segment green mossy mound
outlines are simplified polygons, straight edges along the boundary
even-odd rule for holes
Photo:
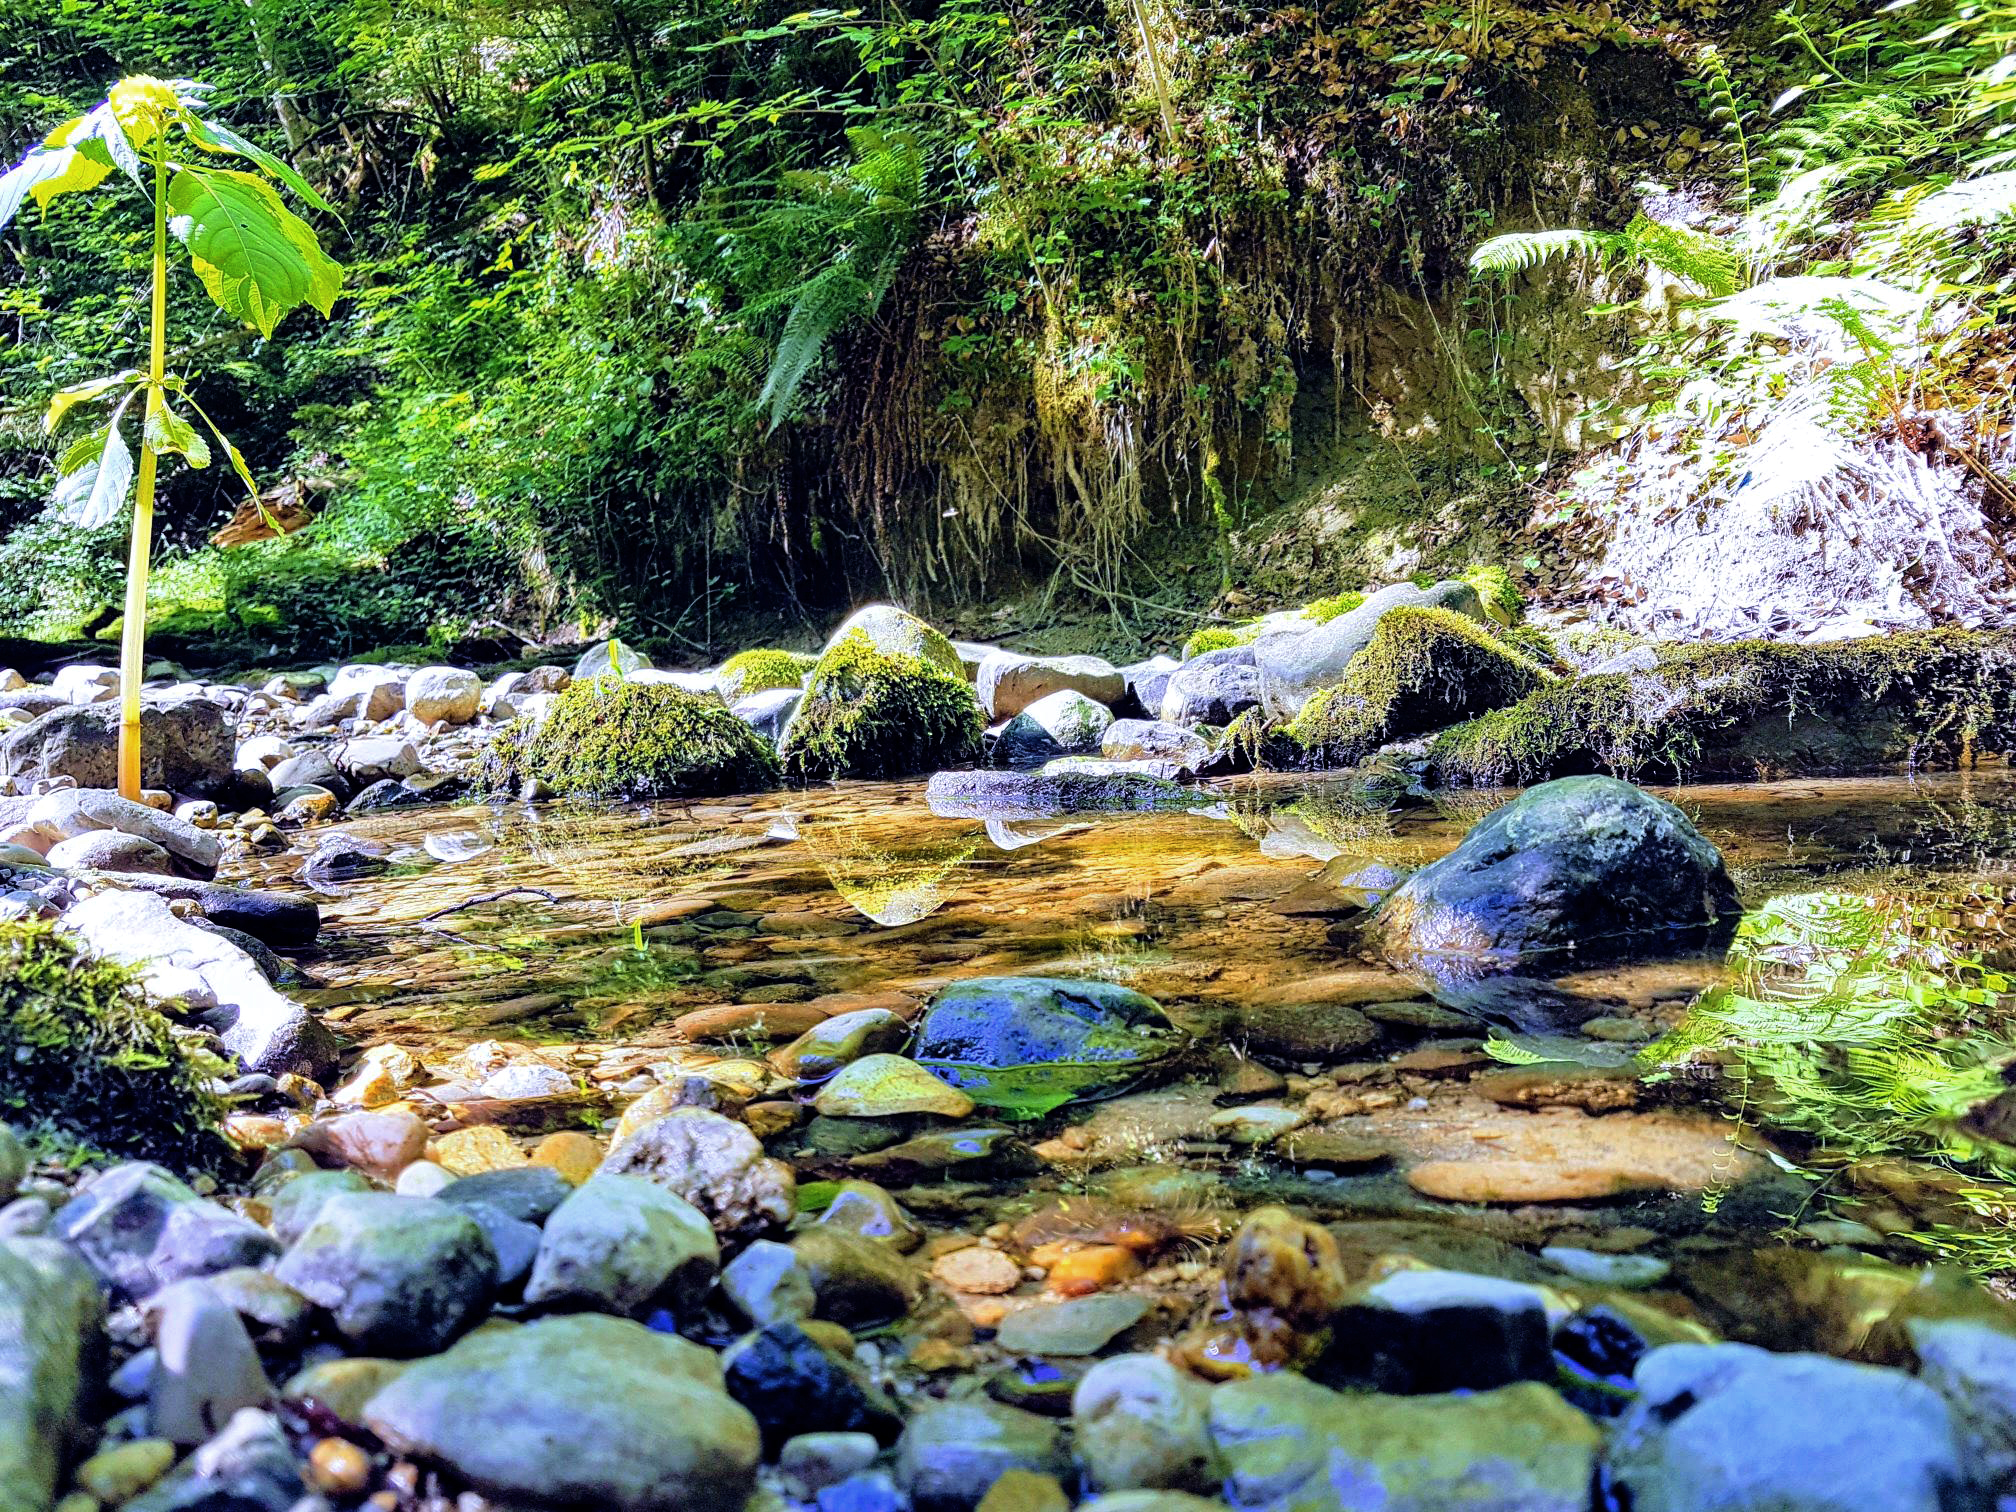
[[[779,749],[784,775],[794,782],[808,782],[846,777],[899,778],[977,762],[984,719],[971,686],[914,656],[878,652],[866,636],[856,631],[839,639],[819,660],[806,689],[805,699],[785,730]]]
[[[1183,645],[1179,660],[1186,662],[1213,650],[1228,649],[1245,644],[1247,639],[1236,626],[1207,626],[1193,632]]]
[[[722,664],[717,677],[722,697],[732,704],[737,700],[768,691],[801,688],[819,658],[809,654],[773,649],[756,649],[737,654]]]
[[[215,1166],[229,1151],[217,1127],[225,1106],[209,1088],[211,1076],[226,1070],[191,1037],[187,1042],[149,1001],[130,968],[88,957],[50,924],[0,923],[0,1121],[110,1154],[155,1160],[179,1169]]]
[[[1316,600],[1305,606],[1302,613],[1312,623],[1325,623],[1361,606],[1366,600],[1366,594],[1358,591],[1348,591]]]
[[[1904,767],[1951,768],[1981,751],[2007,752],[2016,723],[2016,633],[1939,630],[1808,648],[1763,641],[1687,646],[1662,651],[1653,670],[1587,676],[1546,686],[1520,702],[1444,732],[1432,744],[1427,779],[1443,785],[1527,785],[1566,775],[1605,773],[1639,781],[1687,781],[1846,774]]]
[[[1182,648],[1181,659],[1186,662],[1209,651],[1243,646],[1254,642],[1270,625],[1292,624],[1299,618],[1302,628],[1327,622],[1362,605],[1366,599],[1364,592],[1346,591],[1328,597],[1315,600],[1292,612],[1258,617],[1227,626],[1207,626],[1193,632]]]
[[[766,789],[777,785],[777,760],[768,743],[714,698],[664,684],[642,684],[601,678],[576,680],[557,695],[543,722],[516,721],[500,733],[478,766],[477,785],[487,791],[511,791],[533,778],[557,796],[623,800],[699,797]]]
[[[1402,607],[1383,615],[1368,645],[1351,662],[1341,683],[1313,697],[1294,718],[1265,739],[1261,753],[1267,765],[1319,769],[1353,766],[1386,743],[1433,731],[1525,698],[1548,680],[1542,667],[1506,647],[1472,619],[1445,609]]]

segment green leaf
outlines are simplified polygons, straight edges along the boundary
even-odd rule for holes
[[[322,252],[311,230],[288,210],[275,191],[258,175],[230,170],[182,168],[171,179],[167,199],[177,218],[175,228],[190,252],[193,267],[220,308],[270,336],[281,318],[305,300],[326,316],[341,286],[341,268]]]
[[[177,385],[178,392],[211,432],[224,451],[233,470],[244,485],[262,518],[271,526],[275,523],[259,496],[257,484],[241,452],[186,390]]]
[[[104,447],[105,433],[103,427],[78,435],[59,457],[57,463],[59,475],[65,478],[69,478],[87,465],[95,462]]]
[[[4,228],[17,214],[24,200],[31,196],[42,209],[58,194],[92,189],[113,171],[109,157],[102,164],[80,149],[66,147],[32,149],[18,164],[0,179],[0,228]]]
[[[200,146],[208,150],[234,153],[248,158],[314,207],[332,215],[337,213],[334,207],[291,165],[218,122],[193,116],[186,123],[187,134]]]
[[[59,391],[52,397],[45,415],[45,433],[52,434],[59,428],[71,410],[80,405],[91,401],[138,376],[137,370],[129,369],[116,374],[69,386]]]
[[[208,445],[187,420],[177,414],[164,402],[152,408],[147,415],[143,432],[144,445],[158,454],[181,454],[193,468],[204,469],[211,460]]]
[[[104,446],[97,463],[73,474],[59,494],[69,491],[72,497],[66,503],[70,522],[86,528],[97,528],[113,523],[120,515],[133,479],[134,458],[120,433],[116,420],[106,428]],[[75,499],[82,491],[81,479],[88,475],[90,480],[89,492],[80,505]],[[73,482],[78,484],[74,491],[68,488]]]

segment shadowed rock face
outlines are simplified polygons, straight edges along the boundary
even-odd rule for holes
[[[145,787],[200,797],[221,797],[234,787],[235,722],[232,713],[222,702],[194,697],[144,705],[142,716],[142,782]],[[56,776],[72,776],[80,788],[117,788],[118,709],[114,703],[57,708],[0,740],[0,778],[9,778],[24,792],[33,782]]]
[[[1384,902],[1370,928],[1389,962],[1431,975],[1476,976],[1562,965],[1570,952],[1581,962],[1677,953],[1727,939],[1740,912],[1736,891],[1716,848],[1671,804],[1613,778],[1579,777],[1543,784],[1479,822],[1451,854],[1414,875]]]

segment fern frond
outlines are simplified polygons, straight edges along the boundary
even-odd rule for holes
[[[1704,231],[1651,219],[1641,213],[1634,217],[1623,236],[1631,251],[1648,263],[1690,283],[1712,298],[1733,294],[1742,285],[1742,260],[1731,242]]]
[[[1556,260],[1583,258],[1604,261],[1624,250],[1626,240],[1611,232],[1565,228],[1526,232],[1506,233],[1488,240],[1473,250],[1469,266],[1473,276],[1495,275],[1509,277]]]
[[[852,319],[872,313],[880,292],[845,265],[834,264],[818,272],[798,286],[758,399],[758,408],[766,413],[772,431],[786,418],[802,384],[817,365],[833,335]]]

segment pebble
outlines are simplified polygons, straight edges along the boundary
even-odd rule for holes
[[[1021,1268],[1015,1260],[1000,1251],[974,1245],[939,1256],[932,1266],[933,1278],[953,1291],[984,1295],[997,1295],[1013,1291],[1022,1281]]]
[[[76,1481],[81,1490],[102,1502],[117,1505],[138,1496],[161,1479],[175,1463],[178,1451],[174,1443],[160,1436],[130,1442],[100,1451],[77,1468]]]
[[[1148,1315],[1151,1305],[1149,1299],[1137,1295],[1116,1293],[1084,1297],[1061,1302],[1033,1305],[1008,1313],[997,1330],[997,1340],[1003,1348],[1020,1353],[1069,1356],[1093,1355]]]

